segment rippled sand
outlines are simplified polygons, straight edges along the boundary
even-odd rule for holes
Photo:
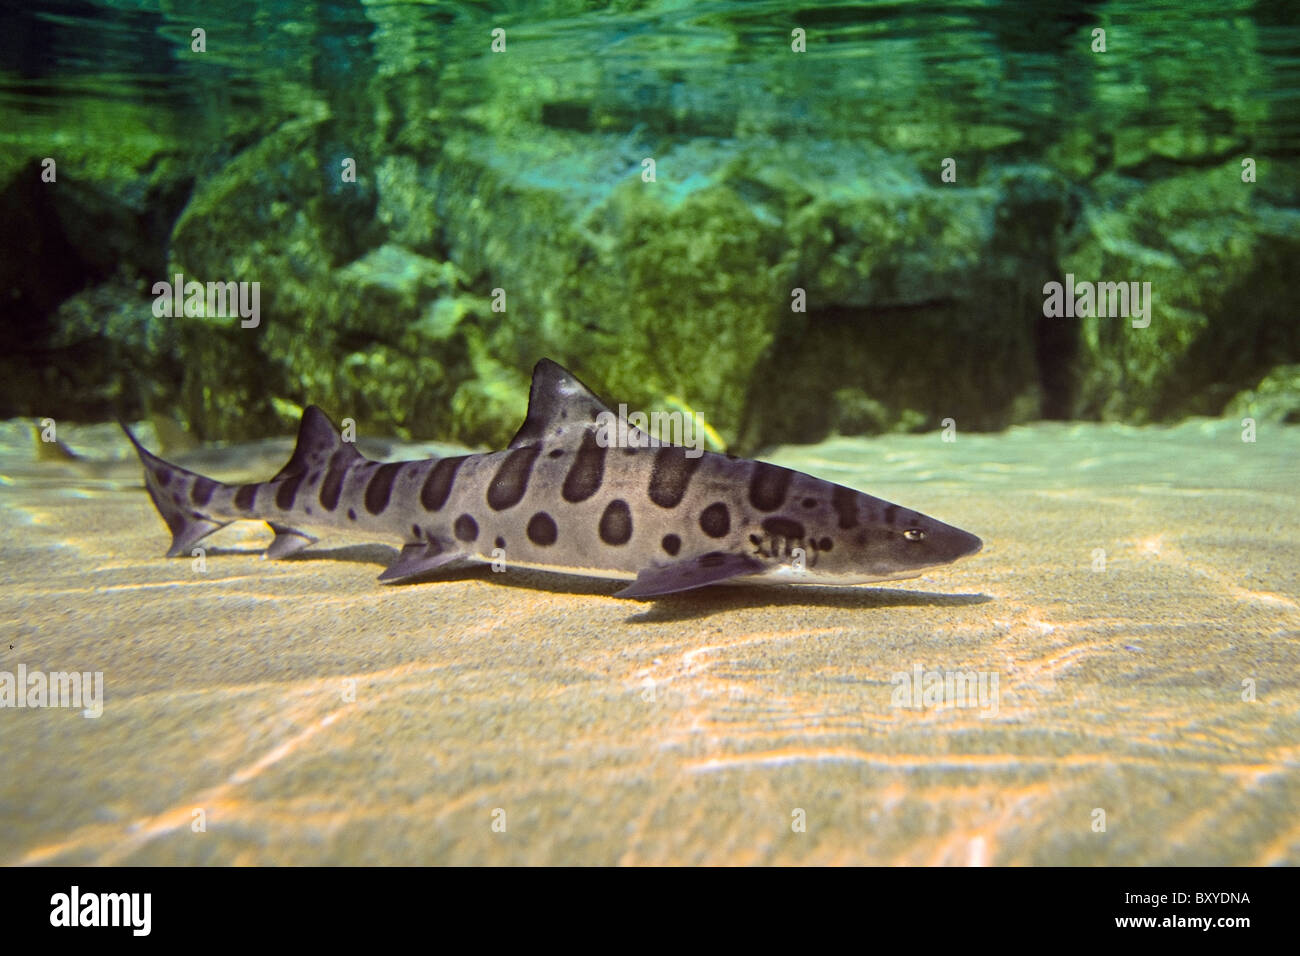
[[[453,863],[1300,864],[1300,430],[1262,427],[1256,444],[1243,444],[1236,422],[1194,422],[1172,429],[1044,425],[943,443],[937,435],[839,441],[781,451],[770,459],[889,498],[981,534],[986,550],[957,566],[891,587],[832,590],[716,588],[642,605],[609,597],[619,583],[484,569],[409,587],[375,583],[393,548],[320,546],[293,560],[266,563],[257,554],[271,534],[256,524],[222,530],[201,574],[188,561],[161,558],[169,538],[139,484],[136,465],[35,463],[26,425],[0,424],[0,669],[103,671],[106,701],[99,720],[65,709],[0,711],[0,863]],[[891,675],[921,671],[978,672],[998,680],[997,706],[894,707]],[[276,445],[243,470],[237,450],[207,456],[218,477],[268,477],[288,451]],[[65,426],[59,437],[99,459],[127,453],[114,429]]]

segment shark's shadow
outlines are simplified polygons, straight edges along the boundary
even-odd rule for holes
[[[901,606],[923,606],[952,607],[981,604],[994,600],[990,595],[966,593],[952,594],[863,586],[847,587],[766,585],[762,586],[712,585],[698,590],[665,595],[644,611],[626,618],[629,623],[657,623],[688,620],[704,617],[719,611],[766,607],[827,607],[848,610],[864,610]]]
[[[629,602],[630,606],[642,609],[626,618],[627,623],[660,623],[701,618],[721,611],[765,607],[829,607],[847,610],[862,610],[906,606],[958,607],[992,602],[990,595],[966,593],[951,594],[878,587],[712,585],[701,589],[660,596],[651,602]],[[440,570],[395,586],[416,586],[463,580],[487,580],[499,585],[562,594],[611,597],[628,582],[514,568],[502,573],[492,571],[489,565],[475,564]],[[293,561],[344,561],[385,567],[397,559],[397,549],[374,543],[303,551],[282,560]],[[215,549],[208,554],[249,555],[257,552],[243,549]]]
[[[303,551],[277,560],[284,561],[344,561],[362,564],[376,564],[382,567],[389,565],[396,559],[398,552],[394,547],[377,544],[357,544]],[[205,552],[207,557],[233,556],[252,557],[261,556],[264,552],[265,548],[229,547],[212,547]]]

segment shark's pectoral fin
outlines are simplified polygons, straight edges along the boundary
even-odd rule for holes
[[[466,556],[464,552],[453,549],[445,549],[438,541],[410,543],[404,547],[395,561],[377,579],[386,583],[398,583],[465,560]]]
[[[652,597],[701,587],[735,577],[753,574],[765,569],[762,562],[748,555],[723,552],[712,552],[701,556],[661,566],[643,569],[633,583],[615,594],[617,597],[634,598]]]
[[[275,523],[268,522],[275,533],[274,540],[264,553],[264,557],[271,559],[285,558],[302,550],[318,540],[295,529]]]

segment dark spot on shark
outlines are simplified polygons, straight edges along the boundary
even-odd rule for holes
[[[818,550],[830,552],[833,547],[833,541],[829,536],[823,536],[817,543]]]
[[[673,508],[679,505],[685,494],[692,477],[703,459],[699,457],[690,458],[685,455],[687,449],[677,446],[662,446],[656,454],[648,487],[649,498],[657,505],[664,508]]]
[[[347,512],[347,516],[351,521],[355,521],[357,518],[354,508],[349,508]]]
[[[170,484],[172,477],[172,472],[168,468],[161,466],[157,466],[154,470],[154,476],[160,486],[165,487]]]
[[[345,477],[347,472],[342,451],[336,451],[331,457],[318,496],[321,506],[328,511],[334,511],[338,506]]]
[[[558,530],[554,520],[547,512],[537,512],[530,519],[526,529],[527,538],[533,543],[540,546],[550,546],[556,542],[558,535]]]
[[[891,504],[885,508],[883,515],[883,520],[885,524],[894,525],[896,522],[899,509],[897,505]]]
[[[802,501],[802,506],[806,509],[810,509],[815,508],[817,504],[817,499],[810,497],[805,497]]]
[[[616,546],[626,544],[632,535],[633,529],[631,512],[627,502],[621,499],[615,499],[606,506],[599,523],[599,534],[602,541],[607,544]]]
[[[507,545],[503,536],[497,536],[494,543],[496,548],[500,549],[504,549]]]
[[[533,444],[520,447],[513,450],[508,454],[494,476],[487,490],[486,499],[489,506],[495,511],[501,511],[518,504],[524,495],[536,460],[541,450],[540,445]]]
[[[583,436],[582,442],[574,461],[567,474],[562,489],[562,496],[566,502],[578,503],[586,500],[596,493],[603,481],[604,469],[607,449],[599,444],[595,431],[586,431]]]
[[[756,462],[751,477],[749,488],[749,500],[754,507],[761,511],[774,511],[784,502],[792,479],[795,473],[787,469],[761,462]]]
[[[275,500],[277,507],[283,510],[289,510],[293,507],[299,487],[305,477],[302,472],[284,480],[278,487]]]
[[[367,511],[375,515],[381,514],[389,505],[393,486],[396,476],[404,463],[400,462],[393,462],[381,465],[375,471],[367,485],[364,495],[364,503]]]
[[[307,481],[309,485],[315,485],[320,476],[320,470],[313,470],[308,476]]]
[[[840,529],[850,529],[856,527],[858,523],[857,493],[845,487],[836,485],[833,490],[831,503],[838,516],[838,525]]]
[[[256,484],[246,484],[240,486],[234,497],[234,503],[235,507],[241,510],[248,511],[253,508],[256,495],[259,486]]]
[[[670,533],[664,536],[661,542],[662,549],[672,556],[676,556],[680,550],[681,544],[681,540],[678,535]]]
[[[454,524],[454,533],[457,539],[466,542],[472,542],[477,539],[479,532],[478,525],[474,518],[467,514],[461,514],[456,520]]]
[[[421,490],[421,502],[426,511],[438,511],[443,507],[448,498],[458,471],[468,456],[439,459],[431,470]]]
[[[554,459],[559,458],[564,456],[566,450],[557,448],[548,453],[548,457]]]
[[[806,533],[804,525],[798,521],[782,516],[768,517],[762,521],[762,528],[771,535],[796,540],[804,538]]]
[[[422,537],[422,530],[416,523],[411,526],[412,530],[412,536],[417,540]]]
[[[715,502],[709,506],[700,514],[699,525],[706,535],[715,538],[722,538],[730,531],[730,515],[727,506],[721,502]]]

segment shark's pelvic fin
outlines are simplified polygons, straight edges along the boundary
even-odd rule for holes
[[[264,554],[265,558],[276,559],[287,557],[298,552],[319,540],[295,529],[277,523],[267,522],[275,533],[275,538]]]
[[[697,588],[732,578],[756,573],[765,569],[763,563],[749,555],[724,552],[710,552],[699,557],[641,570],[633,584],[615,593],[616,597],[633,598],[653,597]]]
[[[463,561],[466,557],[463,552],[453,549],[446,549],[437,541],[408,543],[399,554],[398,558],[379,576],[378,580],[387,583],[397,583],[417,577],[437,569]]]

